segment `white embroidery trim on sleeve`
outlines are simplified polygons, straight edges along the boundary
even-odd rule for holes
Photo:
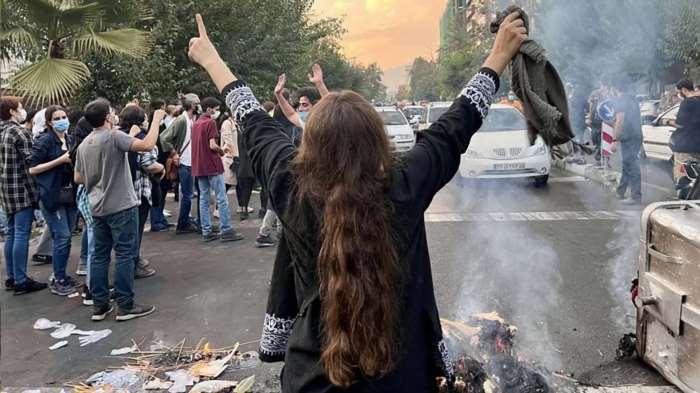
[[[252,112],[257,110],[261,110],[262,108],[249,87],[245,85],[242,85],[230,90],[225,99],[227,105],[231,110],[236,123],[241,124],[243,118]]]
[[[478,72],[471,80],[463,90],[460,95],[465,97],[477,109],[481,116],[482,120],[485,119],[488,114],[489,108],[495,97],[496,91],[496,82],[491,76],[483,72]]]
[[[292,327],[295,319],[280,318],[266,313],[263,325],[263,330],[260,345],[261,352],[268,355],[283,355],[286,351],[289,338],[292,332]]]

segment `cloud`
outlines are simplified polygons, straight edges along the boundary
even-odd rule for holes
[[[378,62],[384,69],[410,63],[416,56],[432,56],[439,47],[439,21],[448,0],[317,0],[314,9],[320,16],[343,17],[348,34],[343,38],[344,53],[363,63]]]

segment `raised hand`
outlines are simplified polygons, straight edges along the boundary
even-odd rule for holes
[[[286,74],[282,74],[278,77],[278,81],[276,86],[274,90],[274,94],[277,95],[281,94],[283,90],[285,87],[287,80]]]
[[[206,68],[208,64],[215,60],[220,58],[218,53],[209,38],[201,14],[197,14],[195,15],[199,36],[191,39],[189,43],[188,57],[194,62]]]
[[[309,81],[314,84],[324,83],[323,82],[323,73],[322,69],[320,65],[316,63],[312,67],[312,73],[308,74]]]
[[[189,43],[189,48],[188,55],[191,60],[204,68],[210,76],[212,80],[221,92],[228,84],[237,80],[235,76],[223,61],[209,38],[202,18],[200,14],[196,14],[195,18],[198,30],[198,36],[191,39]]]
[[[501,74],[506,66],[520,49],[522,45],[528,38],[527,30],[524,26],[524,22],[521,18],[519,13],[515,12],[505,18],[499,29],[490,54],[484,65]]]

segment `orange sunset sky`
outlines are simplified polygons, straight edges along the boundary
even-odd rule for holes
[[[429,57],[434,56],[439,46],[439,21],[448,0],[316,0],[314,10],[318,15],[343,18],[347,32],[341,43],[347,56],[365,64],[376,62],[385,70],[395,67],[410,64],[415,57],[420,56]]]

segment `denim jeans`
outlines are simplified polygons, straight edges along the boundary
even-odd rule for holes
[[[76,207],[62,206],[53,212],[47,211],[42,205],[42,213],[53,238],[53,270],[54,276],[57,281],[63,280],[66,275],[66,269],[70,255],[71,247],[71,237],[76,217],[78,212]]]
[[[4,247],[4,255],[6,267],[6,272],[8,279],[14,279],[16,284],[23,284],[27,278],[27,263],[30,233],[34,217],[33,208],[29,207],[21,210],[15,213],[7,214],[7,232]]]
[[[197,178],[200,192],[199,205],[200,217],[203,235],[208,235],[212,230],[210,214],[210,193],[213,188],[215,194],[220,216],[221,228],[222,233],[232,230],[229,204],[222,174],[214,176],[203,176]]]
[[[114,249],[116,258],[115,267],[114,284],[118,306],[129,308],[133,303],[134,267],[138,226],[137,207],[133,207],[110,215],[99,217],[95,216],[93,229],[94,233],[95,247],[94,257],[91,262],[90,271],[90,289],[96,306],[104,306],[109,304],[109,284],[108,280],[110,256],[112,249]]]
[[[641,185],[642,181],[639,155],[642,144],[641,139],[634,139],[629,141],[621,141],[620,146],[622,158],[622,176],[617,191],[618,195],[624,195],[629,187],[630,189],[632,199],[641,200],[642,194]]]
[[[81,244],[80,263],[86,267],[87,274],[86,279],[86,284],[89,289],[90,275],[90,268],[94,254],[95,250],[94,233],[93,227],[91,227],[86,224],[83,229]]]
[[[191,167],[181,164],[179,167],[179,180],[181,188],[180,201],[180,208],[177,226],[179,228],[183,228],[192,223],[190,216],[191,205],[193,197],[194,180],[191,174]]]

